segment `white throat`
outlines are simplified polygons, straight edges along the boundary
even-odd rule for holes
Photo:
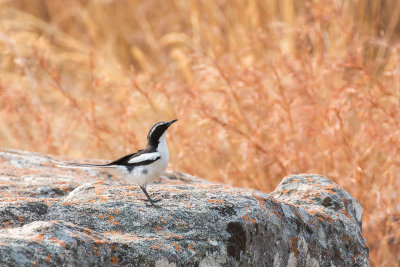
[[[168,162],[169,157],[169,153],[168,148],[165,137],[166,133],[165,133],[160,137],[158,146],[157,147],[157,153],[158,151],[163,159],[164,157],[167,161]]]

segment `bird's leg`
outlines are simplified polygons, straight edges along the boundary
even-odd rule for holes
[[[146,196],[149,202],[150,202],[152,206],[157,207],[159,207],[154,204],[156,203],[162,200],[160,199],[156,200],[152,200],[147,191],[145,187],[144,186],[140,186],[140,187]]]

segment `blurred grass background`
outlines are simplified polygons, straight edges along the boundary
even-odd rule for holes
[[[318,173],[329,177],[342,186],[360,201],[364,209],[363,230],[370,248],[371,266],[400,266],[400,152],[400,58],[399,33],[400,0],[320,0],[306,1],[284,0],[201,0],[140,1],[92,0],[70,1],[52,0],[0,0],[0,147],[21,149],[81,158],[113,159],[145,146],[147,130],[157,121],[179,118],[179,122],[170,129],[168,137],[171,154],[170,168],[237,186],[250,187],[269,192],[289,173]]]

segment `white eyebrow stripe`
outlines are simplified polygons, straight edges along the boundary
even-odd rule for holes
[[[150,161],[154,161],[158,159],[161,155],[157,152],[154,152],[150,153],[146,153],[133,158],[128,161],[129,164],[139,163],[150,160]]]
[[[158,122],[160,123],[155,124],[152,128],[148,134],[148,136],[151,136],[154,131],[158,126],[163,124],[163,122]]]

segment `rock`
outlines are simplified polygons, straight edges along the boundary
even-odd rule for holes
[[[145,197],[137,186],[124,184],[105,172],[88,171],[58,168],[53,165],[59,158],[18,151],[0,151],[0,265],[15,266],[237,266],[368,266],[368,248],[361,232],[362,209],[359,203],[340,187],[328,179],[317,175],[293,175],[285,178],[273,193],[267,194],[253,190],[236,188],[225,185],[213,184],[205,180],[181,173],[168,172],[156,183],[147,187],[152,198],[161,199],[161,208],[148,207],[144,201]]]

